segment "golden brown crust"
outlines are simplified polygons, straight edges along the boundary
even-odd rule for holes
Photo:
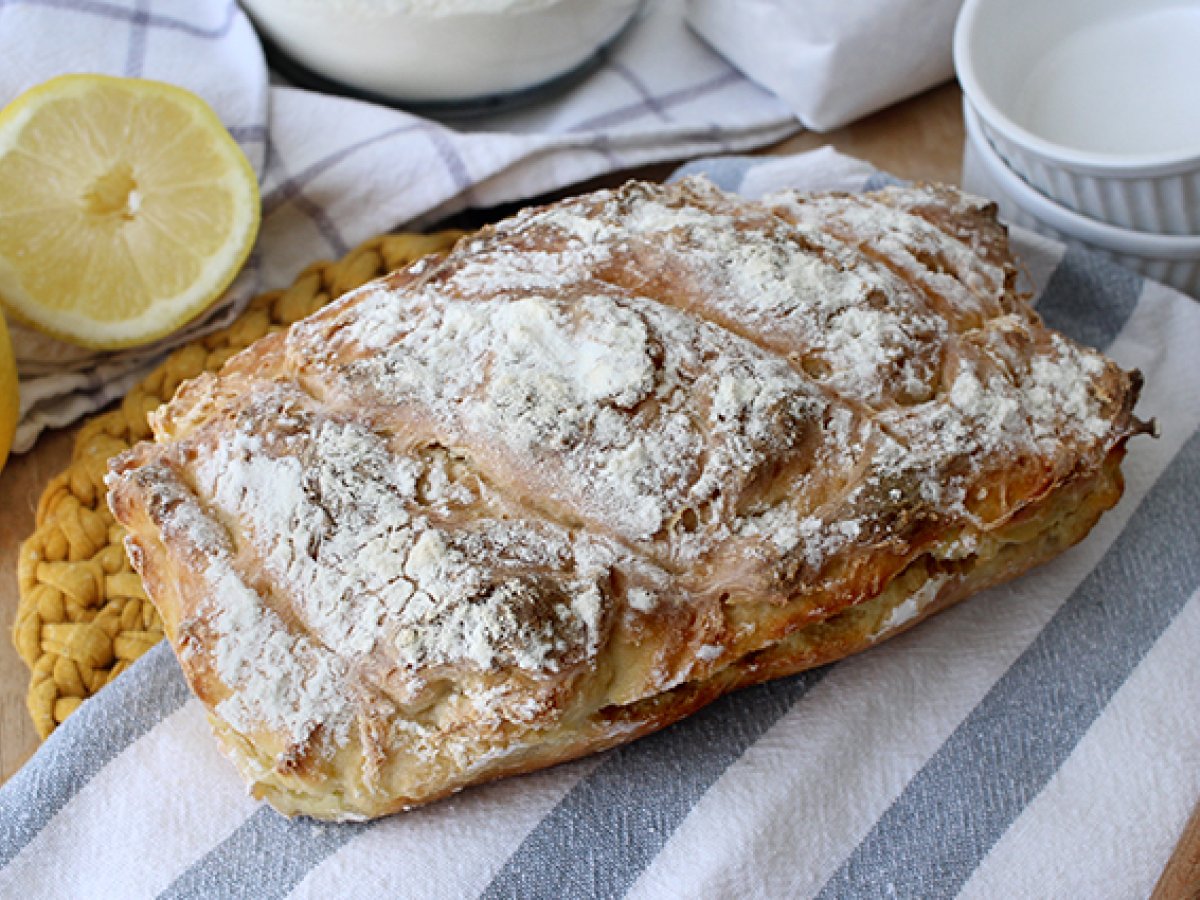
[[[665,726],[726,691],[842,658],[904,629],[940,608],[1051,557],[1081,538],[1120,494],[1119,461],[1131,432],[1138,382],[1102,357],[1046,329],[1014,293],[1013,267],[993,208],[948,188],[893,189],[866,196],[785,194],[752,204],[691,180],[667,187],[636,184],[523,213],[461,243],[447,258],[372,284],[232,360],[220,376],[191,381],[154,419],[157,444],[141,444],[114,465],[110,501],[192,687],[209,707],[220,742],[255,790],[284,812],[330,818],[372,817],[431,800],[463,786],[577,757]]]

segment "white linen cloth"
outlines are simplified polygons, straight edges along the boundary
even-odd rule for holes
[[[484,206],[531,196],[607,172],[654,162],[754,147],[778,141],[800,127],[784,104],[743,76],[685,28],[681,0],[650,0],[641,21],[610,51],[599,68],[568,91],[530,108],[451,127],[386,107],[270,84],[259,40],[235,0],[0,0],[0,107],[42,80],[72,71],[152,78],[185,86],[206,99],[248,155],[261,180],[264,210],[261,234],[250,262],[224,298],[200,320],[155,345],[117,354],[98,354],[61,344],[22,328],[13,329],[21,381],[21,417],[14,450],[27,451],[43,428],[67,424],[123,395],[168,349],[229,323],[255,293],[286,285],[309,261],[339,256],[364,238],[407,224],[427,222],[469,206]]]
[[[1200,362],[1200,303],[1083,252],[1016,230],[1013,241],[1045,321],[1146,374],[1139,415],[1159,418],[1161,439],[1136,438],[1125,463],[1126,495],[1078,547],[1010,584],[985,592],[877,648],[821,669],[737,692],[659,734],[578,762],[472,789],[428,807],[365,825],[323,825],[287,819],[249,799],[233,767],[220,756],[170,651],[162,644],[79,709],[0,791],[0,897],[322,898],[561,897],[1124,898],[1147,896],[1200,793],[1200,656],[1194,650],[1200,627]],[[726,158],[687,166],[750,196],[784,186],[854,190],[886,182],[864,164],[825,151],[777,160]]]
[[[953,29],[962,0],[720,0],[687,0],[687,19],[695,30],[746,74],[787,102],[804,126],[819,132],[832,130],[949,79],[954,74],[951,49]]]

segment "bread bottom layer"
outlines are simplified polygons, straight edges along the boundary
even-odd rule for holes
[[[332,778],[322,783],[277,771],[267,757],[257,757],[251,743],[214,717],[210,717],[216,734],[244,775],[253,785],[252,792],[286,815],[306,815],[321,819],[346,820],[376,817],[436,800],[470,785],[540,769],[625,743],[670,725],[733,690],[814,668],[856,653],[901,632],[970,595],[1010,579],[1058,555],[1085,537],[1102,513],[1116,504],[1124,487],[1119,467],[1124,450],[1117,446],[1097,473],[1070,480],[1010,521],[979,539],[965,556],[961,545],[943,547],[914,559],[879,596],[821,622],[799,629],[776,643],[743,657],[711,676],[629,704],[593,710],[520,735],[520,739],[499,744],[494,737],[449,734],[433,754],[409,755],[386,761],[369,786],[353,774],[365,771],[354,746],[343,748],[327,770]]]

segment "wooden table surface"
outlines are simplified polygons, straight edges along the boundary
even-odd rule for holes
[[[24,702],[29,672],[17,655],[10,636],[18,600],[16,569],[18,545],[32,532],[37,501],[46,483],[69,462],[75,427],[44,434],[31,452],[11,458],[0,474],[0,756],[0,784],[14,773],[39,743]],[[825,135],[803,133],[763,152],[792,153],[829,145],[904,178],[959,183],[963,134],[959,88],[952,82],[847,127]],[[652,172],[638,172],[647,178],[668,170],[672,167],[654,167]]]

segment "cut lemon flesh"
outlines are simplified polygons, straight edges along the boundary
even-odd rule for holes
[[[151,81],[94,75],[70,75],[53,79],[21,95],[0,113],[0,300],[21,321],[70,342],[105,350],[133,346],[164,336],[199,314],[221,295],[243,265],[256,236],[260,215],[258,184],[251,165],[210,107],[199,97],[179,87]]]

